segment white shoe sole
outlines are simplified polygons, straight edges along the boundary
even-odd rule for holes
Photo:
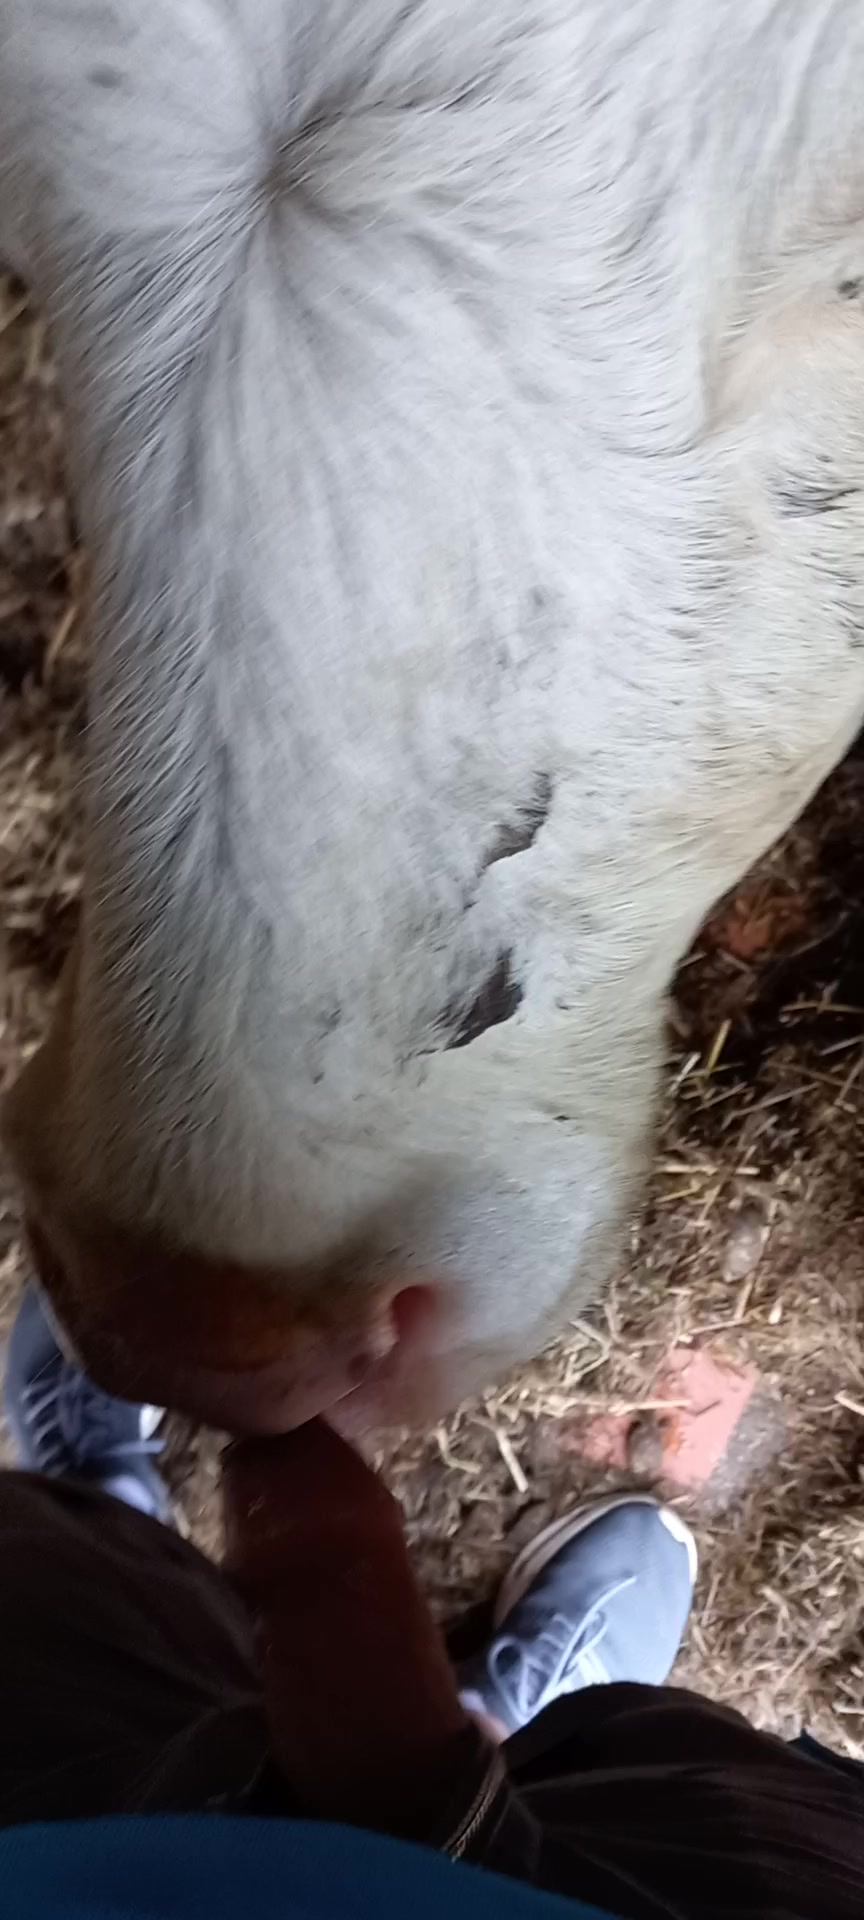
[[[649,1495],[625,1493],[578,1508],[547,1526],[519,1554],[505,1577],[496,1600],[493,1616],[494,1630],[498,1631],[512,1610],[521,1600],[548,1563],[562,1547],[574,1540],[594,1522],[623,1506],[644,1505],[655,1510],[672,1536],[687,1550],[691,1583],[695,1586],[698,1569],[698,1552],[694,1536],[677,1514]]]

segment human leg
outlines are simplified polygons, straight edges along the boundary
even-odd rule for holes
[[[663,1684],[687,1615],[693,1564],[685,1533],[652,1503],[626,1501],[568,1518],[521,1554],[501,1592],[491,1642],[462,1671],[463,1696],[505,1721],[512,1733],[502,1750],[508,1780],[496,1816],[471,1857],[549,1890],[584,1898],[629,1920],[704,1920],[770,1912],[774,1920],[848,1920],[864,1911],[864,1781],[858,1773],[756,1731],[736,1711]]]
[[[167,1497],[136,1408],[101,1394],[62,1354],[34,1296],[27,1295],[13,1334],[5,1387],[11,1429],[26,1460],[54,1467],[54,1473],[6,1472],[0,1481],[0,1824],[121,1812],[244,1805],[266,1765],[267,1745],[249,1623],[244,1610],[218,1569],[152,1515],[167,1511]]]

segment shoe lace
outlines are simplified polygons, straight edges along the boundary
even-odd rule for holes
[[[545,1628],[527,1643],[514,1635],[500,1635],[490,1654],[490,1670],[515,1722],[521,1725],[534,1716],[546,1701],[588,1686],[609,1683],[610,1675],[598,1651],[609,1630],[605,1609],[618,1595],[635,1585],[636,1575],[624,1578],[606,1592],[585,1617],[575,1637],[572,1620],[562,1613],[555,1613]]]
[[[80,1469],[98,1460],[101,1465],[123,1464],[131,1460],[161,1453],[162,1444],[158,1437],[143,1430],[146,1423],[139,1419],[138,1432],[118,1429],[118,1403],[80,1371],[64,1362],[49,1362],[24,1389],[21,1399],[33,1443],[43,1456],[46,1464],[60,1465],[61,1458],[69,1469]]]

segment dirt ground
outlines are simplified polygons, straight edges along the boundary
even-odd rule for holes
[[[451,1623],[487,1597],[510,1553],[540,1522],[586,1491],[619,1484],[653,1485],[666,1464],[678,1403],[665,1384],[670,1351],[757,1370],[760,1381],[721,1469],[697,1491],[667,1490],[697,1527],[703,1568],[681,1677],[785,1733],[806,1722],[824,1738],[864,1759],[864,1247],[864,758],[854,753],[830,780],[795,830],[716,912],[681,971],[671,1012],[669,1076],[653,1180],[608,1298],[540,1358],[429,1434],[388,1441],[378,1457],[401,1498],[417,1563],[438,1612]],[[76,920],[78,793],[84,719],[83,568],[63,489],[61,428],[55,382],[40,321],[16,284],[0,281],[0,911],[4,941],[0,979],[0,1078],[7,1080],[40,1037]],[[217,1452],[213,1438],[175,1430],[171,1461],[181,1522],[210,1550],[218,1543]],[[0,1337],[8,1326],[22,1276],[14,1186],[0,1183]],[[621,1465],[598,1463],[597,1432],[624,1434]]]

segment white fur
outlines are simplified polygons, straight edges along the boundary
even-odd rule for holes
[[[4,144],[0,238],[37,284],[53,323],[70,410],[73,479],[94,567],[87,892],[65,1086],[48,1125],[56,1170],[70,1193],[205,1252],[292,1267],[362,1233],[370,1256],[449,1276],[465,1342],[484,1366],[533,1347],[607,1272],[648,1151],[669,976],[710,903],[788,824],[855,733],[864,711],[864,303],[847,286],[864,275],[864,14],[848,0],[224,0],[1,0],[0,102]],[[525,993],[517,1014],[457,1051],[443,1043],[505,948]],[[552,806],[531,847],[485,864],[505,830],[524,820],[546,781]]]

